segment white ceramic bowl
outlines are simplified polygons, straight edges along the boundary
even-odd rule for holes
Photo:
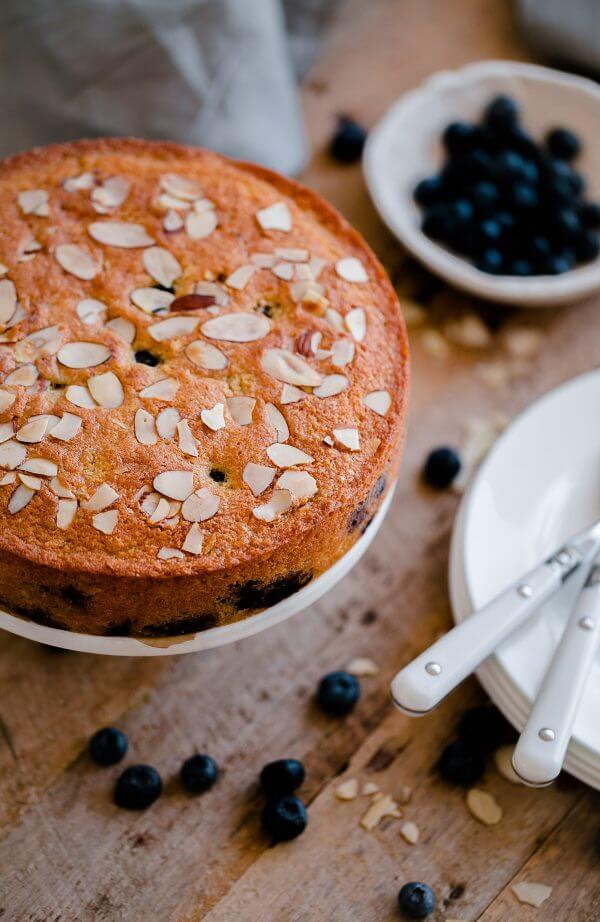
[[[493,96],[505,94],[515,98],[521,108],[524,127],[539,141],[550,127],[566,126],[581,136],[584,148],[575,165],[587,179],[587,197],[592,200],[600,200],[600,86],[592,81],[537,66],[507,61],[487,61],[470,65],[457,71],[437,73],[395,103],[371,132],[365,148],[363,166],[367,185],[379,214],[390,229],[413,255],[449,283],[479,297],[521,307],[548,307],[577,300],[600,290],[600,258],[558,276],[519,277],[495,276],[484,273],[428,238],[419,230],[422,213],[413,200],[413,190],[418,181],[438,171],[443,161],[440,135],[448,123],[455,120],[475,121]]]

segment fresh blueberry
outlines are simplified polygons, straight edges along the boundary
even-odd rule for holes
[[[429,237],[436,240],[446,241],[451,238],[455,231],[456,223],[453,217],[450,207],[447,203],[439,203],[431,206],[427,209],[421,226],[424,234]]]
[[[426,207],[435,203],[441,200],[443,193],[443,184],[440,176],[435,175],[421,180],[414,189],[414,200],[421,206]]]
[[[97,731],[92,737],[89,744],[89,754],[93,761],[102,766],[107,766],[115,764],[121,760],[127,752],[128,746],[127,738],[123,732],[113,727],[106,727]]]
[[[486,108],[484,114],[484,123],[496,131],[502,132],[512,128],[518,120],[519,112],[517,105],[510,97],[501,95],[493,99]]]
[[[348,163],[354,163],[360,158],[365,144],[367,134],[365,128],[351,118],[344,116],[340,116],[338,120],[338,126],[331,140],[329,149],[331,156],[339,162]]]
[[[442,135],[442,139],[445,146],[449,153],[453,155],[466,153],[473,149],[479,138],[479,134],[476,127],[464,122],[458,122],[449,123]]]
[[[539,146],[536,142],[520,125],[516,123],[502,134],[500,141],[503,149],[508,148],[517,151],[527,158],[537,164],[541,159],[541,154]]]
[[[426,884],[415,882],[411,882],[404,885],[399,892],[398,897],[399,907],[401,911],[407,918],[416,919],[423,919],[430,915],[434,910],[436,906],[436,899],[433,890]]]
[[[512,261],[509,266],[507,274],[523,277],[527,277],[533,275],[534,271],[532,263],[528,260],[524,258],[520,258]]]
[[[498,242],[502,234],[502,228],[499,222],[492,217],[481,222],[478,228],[479,239],[482,246],[492,246]]]
[[[226,472],[219,468],[214,467],[209,470],[209,475],[212,480],[218,483],[224,483],[227,478]]]
[[[453,449],[449,447],[441,447],[432,451],[426,459],[423,471],[423,477],[427,484],[438,489],[445,489],[452,483],[460,470],[461,466],[461,462],[458,453]]]
[[[449,208],[449,212],[451,219],[455,221],[457,225],[463,225],[469,222],[473,216],[473,206],[469,200],[462,198],[450,203]]]
[[[308,824],[308,815],[305,807],[301,800],[292,794],[287,794],[281,797],[268,801],[262,812],[262,823],[263,827],[270,837],[273,844],[291,840],[302,834]]]
[[[499,223],[504,230],[508,229],[513,228],[516,222],[515,215],[511,212],[506,210],[502,210],[497,212],[493,214],[493,218]]]
[[[564,208],[558,211],[554,216],[552,229],[561,240],[568,240],[573,239],[579,235],[581,231],[581,222],[577,213],[574,209]]]
[[[466,710],[462,715],[458,725],[458,734],[460,738],[473,748],[485,753],[489,753],[503,743],[510,741],[514,737],[514,732],[499,710],[495,706],[483,705]]]
[[[360,696],[360,685],[356,677],[344,671],[338,671],[327,674],[321,681],[318,688],[317,699],[322,710],[329,714],[344,715],[350,712],[356,704]]]
[[[162,782],[159,774],[153,767],[146,765],[136,765],[129,767],[122,772],[117,781],[114,793],[114,800],[117,806],[128,809],[137,810],[145,809],[155,802],[162,792]]]
[[[549,179],[551,183],[561,183],[568,188],[572,196],[578,197],[583,191],[585,184],[582,176],[574,171],[567,162],[557,159],[552,159],[546,162],[545,168]]]
[[[537,234],[532,239],[530,245],[530,249],[533,256],[537,258],[546,257],[551,253],[551,246],[549,240],[543,234]]]
[[[596,231],[592,230],[585,230],[578,236],[574,242],[576,256],[579,261],[584,262],[588,262],[596,258],[600,252],[600,240]]]
[[[217,780],[219,772],[217,764],[213,758],[205,754],[195,754],[184,761],[180,770],[180,778],[184,787],[189,793],[196,794],[202,793],[212,787]]]
[[[476,183],[471,190],[471,198],[475,206],[484,210],[492,208],[496,205],[500,198],[498,189],[496,185],[486,180],[483,180]]]
[[[584,227],[594,229],[600,228],[600,203],[585,203],[581,210],[581,220]]]
[[[160,361],[158,357],[148,350],[143,349],[135,352],[135,362],[143,364],[153,367],[158,365]]]
[[[493,247],[491,247],[483,251],[483,252],[476,262],[476,267],[482,271],[491,274],[502,274],[504,269],[504,259],[501,251]]]
[[[494,162],[492,157],[488,151],[477,148],[465,156],[462,162],[465,178],[470,180],[474,179],[488,179],[492,177],[494,172]]]
[[[543,266],[543,274],[554,275],[562,274],[570,270],[572,267],[569,261],[560,255],[552,255]]]
[[[266,764],[261,771],[260,780],[261,786],[266,795],[271,798],[293,793],[303,782],[305,777],[304,765],[296,759],[287,758],[277,760]]]
[[[442,753],[438,765],[441,774],[444,779],[452,783],[469,786],[476,782],[482,775],[485,769],[485,762],[481,751],[465,740],[457,739],[446,746]]]
[[[557,128],[550,131],[546,138],[546,143],[551,155],[559,159],[569,161],[575,158],[580,152],[581,148],[581,144],[578,136],[568,129],[561,128]]]
[[[533,186],[523,182],[515,182],[507,191],[508,200],[513,208],[518,211],[525,211],[531,210],[537,207],[539,200],[537,191]]]

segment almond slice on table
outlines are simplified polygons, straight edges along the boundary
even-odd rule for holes
[[[107,346],[101,343],[89,342],[78,342],[70,342],[61,347],[57,354],[57,358],[60,363],[66,367],[73,369],[80,369],[94,367],[107,361],[110,357],[111,353]]]
[[[11,470],[20,466],[25,460],[27,456],[27,448],[22,444],[11,440],[0,444],[0,467]]]
[[[476,788],[472,788],[467,792],[466,799],[467,807],[473,816],[480,822],[485,825],[496,825],[501,821],[503,814],[502,809],[493,796],[487,792]]]
[[[253,411],[256,404],[256,399],[251,397],[243,396],[236,396],[232,397],[227,397],[226,400],[228,409],[234,421],[239,425],[248,425],[252,423],[253,419]]]
[[[183,501],[187,499],[193,491],[194,487],[194,477],[193,472],[184,470],[176,470],[172,471],[165,471],[155,477],[153,481],[153,485],[155,490],[168,498]]]
[[[82,502],[82,508],[87,511],[94,512],[99,512],[111,505],[119,498],[119,493],[112,488],[106,481],[99,486],[88,500]]]
[[[416,824],[411,821],[405,821],[400,828],[400,833],[408,844],[417,844],[419,837],[419,830]]]
[[[82,280],[89,281],[96,277],[101,270],[101,265],[88,253],[82,248],[75,244],[60,244],[54,250],[54,257],[63,270]]]
[[[374,676],[379,673],[379,668],[375,662],[371,659],[366,657],[355,657],[346,667],[346,671],[358,677],[365,677]]]
[[[196,522],[205,521],[213,517],[217,512],[220,506],[220,498],[206,488],[202,488],[187,497],[183,504],[181,511],[182,517],[189,522]]]
[[[110,371],[99,375],[94,375],[89,378],[87,384],[93,398],[101,407],[108,409],[115,409],[121,406],[124,401],[124,393],[122,385],[119,379],[114,372]]]
[[[78,508],[78,503],[76,499],[64,498],[59,498],[57,507],[56,524],[58,528],[64,530],[68,528],[73,521]]]
[[[316,494],[318,490],[316,481],[312,475],[305,471],[291,470],[286,470],[280,477],[277,482],[277,488],[288,490],[294,499],[301,500],[309,499]]]
[[[224,410],[224,403],[217,403],[215,406],[209,409],[203,409],[200,414],[202,422],[209,428],[214,431],[217,431],[225,427]]]
[[[364,283],[368,281],[367,273],[361,260],[355,257],[345,257],[338,260],[335,265],[335,270],[338,276],[346,281],[358,283]]]
[[[45,437],[49,424],[49,418],[46,416],[41,416],[30,420],[21,427],[17,432],[15,437],[19,442],[30,443],[38,443]]]
[[[169,407],[160,411],[156,420],[156,428],[161,438],[168,439],[173,439],[177,432],[177,425],[180,420],[180,416],[179,411],[175,408]]]
[[[94,528],[107,535],[111,535],[117,524],[119,514],[117,510],[110,510],[98,513],[92,517],[92,523]]]
[[[261,358],[261,364],[264,371],[277,380],[290,385],[316,387],[322,382],[322,375],[318,372],[303,358],[287,350],[276,348],[266,349]]]
[[[202,239],[208,236],[214,232],[218,225],[218,217],[216,211],[212,209],[208,209],[201,212],[194,210],[187,212],[185,219],[185,227],[187,235],[192,239]]]
[[[134,419],[134,429],[136,438],[139,443],[147,446],[156,444],[158,439],[154,417],[149,412],[141,408],[136,411]]]
[[[13,404],[16,399],[16,395],[9,391],[4,390],[0,388],[0,413],[7,409]]]
[[[98,186],[92,190],[91,195],[92,202],[97,211],[102,213],[109,210],[119,207],[127,198],[131,189],[131,183],[123,177],[117,176],[113,176],[107,178],[102,185]]]
[[[175,295],[170,292],[161,289],[150,287],[140,287],[131,291],[130,298],[133,304],[148,314],[154,314],[168,311],[172,303],[175,299]]]
[[[339,374],[331,374],[322,379],[322,383],[313,390],[313,395],[320,398],[325,398],[337,395],[346,390],[349,384],[349,380],[346,376]]]
[[[168,194],[178,199],[186,201],[193,201],[203,196],[203,190],[200,184],[196,181],[174,173],[168,173],[160,177],[160,185]]]
[[[262,314],[238,312],[219,316],[205,322],[202,327],[202,332],[207,338],[219,341],[235,342],[240,343],[257,341],[267,335],[270,330],[270,321]]]
[[[314,459],[303,451],[291,445],[279,443],[275,443],[267,447],[266,452],[272,462],[281,468],[291,467],[296,465],[312,463]]]
[[[356,342],[362,342],[366,334],[366,315],[363,308],[356,307],[350,310],[344,317],[344,322],[348,330]]]
[[[271,205],[257,211],[256,218],[263,230],[279,230],[285,232],[289,232],[292,228],[292,216],[288,205],[284,202],[276,202]]]
[[[522,881],[511,885],[511,889],[519,901],[519,902],[533,906],[538,908],[551,896],[553,888],[543,884],[530,881]]]
[[[177,258],[168,249],[158,246],[154,246],[143,251],[142,260],[144,267],[150,276],[158,283],[168,288],[172,286],[175,280],[179,278],[183,272],[182,267]]]
[[[276,469],[266,466],[250,462],[245,466],[242,477],[255,496],[259,495],[271,485],[276,474]]]
[[[106,323],[106,328],[110,330],[120,337],[129,344],[132,344],[136,335],[136,327],[132,322],[122,317],[115,317]]]
[[[66,399],[74,405],[80,408],[87,409],[95,409],[97,405],[86,386],[80,385],[70,385],[66,390],[65,395]]]
[[[286,442],[289,437],[289,428],[285,419],[285,418],[279,409],[273,403],[268,403],[264,406],[268,421],[277,433],[277,441],[281,443]]]
[[[285,405],[297,402],[305,398],[308,395],[303,391],[293,385],[284,383],[282,389],[280,397],[280,404]]]
[[[360,439],[358,430],[354,428],[337,428],[333,430],[334,438],[339,444],[351,451],[356,451],[360,450]]]
[[[31,489],[23,484],[20,484],[12,494],[8,503],[8,512],[12,514],[16,514],[26,507],[27,505],[35,495],[36,491]]]
[[[186,455],[194,457],[198,457],[198,450],[196,442],[187,420],[183,419],[177,423],[177,429],[179,440],[179,449]]]
[[[388,391],[384,390],[370,392],[363,396],[362,401],[365,406],[382,417],[386,415],[391,405],[392,399]]]
[[[93,239],[102,244],[122,248],[139,248],[153,245],[155,241],[149,235],[143,226],[135,223],[112,221],[98,221],[88,225],[88,232]]]
[[[107,310],[107,305],[101,301],[93,298],[80,300],[76,306],[76,312],[81,322],[87,325],[101,324],[104,320]]]
[[[183,543],[182,548],[185,552],[195,555],[201,554],[204,537],[202,531],[197,523],[193,523],[190,528]]]
[[[161,321],[149,327],[148,331],[151,337],[156,341],[160,342],[184,336],[194,332],[199,322],[199,318],[187,315],[177,315]]]
[[[48,217],[50,212],[49,210],[48,191],[41,189],[34,189],[21,192],[18,196],[18,203],[21,210],[25,215],[31,214],[37,216]]]
[[[379,788],[377,784],[373,782],[367,782],[363,784],[361,791],[361,795],[366,796],[371,796],[379,792]],[[399,800],[400,804],[401,803],[405,802],[399,799]]]
[[[2,279],[0,282],[0,324],[4,325],[9,322],[16,310],[18,301],[16,289],[14,283],[9,279]]]
[[[388,795],[383,795],[378,799],[372,802],[363,816],[360,821],[360,826],[370,831],[374,830],[382,819],[387,816],[391,816],[395,818],[402,818],[402,813],[398,807],[397,803],[392,796]]]
[[[4,380],[4,384],[11,386],[19,386],[28,387],[34,384],[39,377],[39,373],[35,365],[31,364],[26,364],[12,371]]]
[[[350,778],[338,785],[334,790],[335,797],[342,801],[350,801],[355,799],[358,794],[359,787],[357,779]]]
[[[165,561],[173,559],[184,559],[184,554],[179,550],[175,548],[163,547],[157,552],[157,558]]]
[[[195,340],[186,347],[185,352],[187,356],[193,364],[206,370],[224,370],[228,364],[228,359],[216,346],[199,340]]]
[[[82,425],[82,418],[66,411],[57,425],[52,428],[51,433],[52,437],[64,441],[69,441],[79,433]]]
[[[289,491],[279,489],[274,491],[270,499],[267,503],[261,505],[253,508],[253,515],[261,521],[268,522],[274,521],[290,509],[293,503],[293,499]]]
[[[145,399],[156,399],[164,401],[169,401],[174,398],[179,388],[179,384],[175,379],[169,378],[164,378],[144,388],[139,392],[139,396]]]

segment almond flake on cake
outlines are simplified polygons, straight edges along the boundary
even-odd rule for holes
[[[125,202],[131,190],[131,183],[123,177],[117,176],[110,176],[102,184],[95,187],[91,193],[91,199],[94,209],[100,213],[105,213],[117,208]]]
[[[18,472],[18,477],[21,482],[31,490],[36,491],[40,490],[42,485],[42,480],[35,476],[26,473]]]
[[[89,225],[87,229],[90,236],[96,241],[105,245],[120,248],[140,248],[153,245],[155,241],[147,232],[143,226],[135,223],[112,221],[98,221]]]
[[[292,263],[282,262],[278,262],[272,269],[273,274],[278,278],[285,281],[291,281],[294,275],[294,269]]]
[[[3,383],[9,386],[17,386],[30,387],[38,380],[39,373],[35,365],[31,364],[26,364],[16,369],[7,375]]]
[[[348,330],[356,342],[362,342],[366,334],[366,315],[364,309],[356,307],[350,310],[344,317],[344,322]]]
[[[72,192],[92,189],[95,183],[95,178],[92,172],[86,171],[76,176],[65,179],[62,183],[62,187],[68,192]]]
[[[177,424],[178,440],[179,448],[182,452],[182,453],[192,457],[198,457],[198,450],[195,438],[192,433],[187,419],[182,419]]]
[[[354,359],[355,351],[355,346],[353,342],[347,339],[339,339],[332,344],[330,352],[331,358],[331,363],[334,367],[343,368],[352,363]]]
[[[8,323],[14,315],[18,302],[16,289],[13,281],[9,279],[0,279],[0,324],[4,325]]]
[[[106,329],[108,329],[120,337],[129,344],[132,344],[136,336],[136,327],[132,322],[123,317],[115,317],[106,323]]]
[[[22,444],[11,440],[0,444],[0,467],[11,470],[20,466],[25,460],[27,456],[27,448]]]
[[[167,313],[175,297],[172,293],[157,288],[149,287],[140,287],[131,291],[130,298],[133,304],[148,314],[152,314]]]
[[[193,523],[188,531],[182,546],[182,550],[194,555],[199,555],[202,551],[204,537],[202,531],[197,523]]]
[[[112,370],[101,374],[90,376],[87,383],[88,388],[93,398],[97,404],[106,409],[115,409],[120,407],[124,401],[124,393],[122,384],[116,374]]]
[[[242,291],[254,275],[258,268],[253,264],[247,264],[239,267],[228,276],[225,283],[231,288]]]
[[[263,338],[269,333],[271,327],[268,318],[261,314],[237,312],[222,315],[206,321],[201,328],[203,335],[210,339],[238,343],[254,342]]]
[[[177,432],[177,426],[180,420],[180,413],[176,408],[168,407],[159,412],[156,419],[156,428],[159,436],[164,439],[174,439]]]
[[[66,367],[73,369],[83,369],[97,366],[107,361],[110,357],[111,353],[107,346],[101,343],[89,342],[84,341],[82,342],[71,342],[67,343],[58,350],[57,357],[58,361]]]
[[[267,489],[271,484],[276,474],[276,469],[266,466],[250,462],[246,464],[243,473],[243,480],[249,487],[255,496],[259,495]]]
[[[213,431],[217,431],[225,427],[224,408],[224,404],[220,402],[209,408],[202,409],[200,416],[202,421],[207,427]]]
[[[184,555],[179,549],[175,548],[168,547],[164,547],[158,550],[157,555],[158,559],[165,561],[176,559],[184,559]]]
[[[380,416],[385,416],[390,408],[392,400],[388,391],[384,390],[370,392],[363,396],[362,401],[365,406]]]
[[[119,497],[119,493],[112,487],[108,483],[104,482],[97,488],[90,498],[81,504],[83,509],[90,512],[101,512],[115,502]]]
[[[103,324],[107,311],[107,305],[102,301],[92,298],[88,298],[80,301],[76,306],[76,311],[77,315],[83,324],[88,325]]]
[[[7,508],[9,513],[16,514],[26,507],[36,494],[36,492],[23,484],[20,484],[12,494],[9,500]]]
[[[181,511],[183,518],[189,522],[196,522],[205,521],[213,517],[218,512],[220,505],[220,498],[216,495],[206,488],[201,488],[187,497],[183,503]]]
[[[183,501],[187,499],[193,491],[194,487],[194,477],[193,472],[185,470],[174,470],[172,471],[165,471],[154,478],[153,483],[154,489],[168,498]]]
[[[101,269],[101,265],[84,249],[74,244],[61,244],[54,249],[54,257],[60,266],[67,272],[82,280],[89,281],[96,277],[99,273]]]
[[[255,518],[265,522],[272,522],[288,511],[292,507],[293,501],[292,495],[286,490],[277,489],[273,493],[270,499],[267,503],[254,507],[252,511]]]
[[[226,401],[229,412],[236,424],[243,426],[252,424],[253,420],[253,413],[256,402],[255,398],[240,395],[242,396],[227,397]]]
[[[65,392],[66,399],[75,406],[84,409],[95,409],[97,405],[87,387],[82,385],[70,385]]]
[[[204,195],[203,189],[197,181],[175,173],[168,173],[160,177],[160,185],[168,194],[178,199],[192,202]]]
[[[150,276],[158,283],[168,288],[182,275],[183,271],[181,265],[177,259],[170,251],[163,247],[158,246],[154,246],[144,250],[142,257],[142,262],[144,267]]]
[[[206,210],[199,212],[192,210],[186,214],[184,223],[187,235],[192,239],[197,240],[202,239],[207,237],[215,231],[218,225],[218,217],[216,211],[212,210]]]
[[[287,489],[295,500],[306,500],[312,498],[318,491],[316,480],[312,475],[305,471],[291,470],[286,470],[279,478],[276,485],[278,489]]]
[[[157,342],[161,342],[185,336],[195,331],[200,319],[194,316],[178,315],[161,321],[149,327],[148,331],[151,337]]]
[[[368,281],[368,276],[361,260],[355,257],[345,257],[338,260],[335,265],[335,271],[339,277],[347,281],[357,283],[364,283]]]
[[[175,233],[184,227],[184,220],[183,216],[171,207],[167,211],[163,219],[163,229],[168,233]]]
[[[285,202],[278,202],[257,211],[256,218],[263,230],[277,230],[285,232],[289,232],[292,228],[292,218],[290,210],[288,206]]]
[[[277,441],[281,443],[285,442],[289,437],[289,429],[285,418],[279,409],[273,403],[267,403],[265,406],[265,410],[267,418],[271,426],[276,430],[277,436]]]
[[[134,419],[134,425],[135,435],[138,442],[143,445],[155,445],[158,439],[155,420],[153,416],[149,412],[141,408],[136,411]]]
[[[145,399],[155,399],[163,401],[171,401],[175,396],[179,388],[179,384],[175,379],[169,378],[164,378],[144,388],[139,392],[139,396]]]
[[[305,398],[308,395],[303,391],[293,385],[284,383],[281,391],[280,400],[281,405],[285,405],[297,402]]]
[[[320,385],[313,390],[313,395],[320,398],[325,398],[338,395],[348,388],[349,382],[346,376],[339,374],[332,374],[325,377]]]
[[[57,425],[52,428],[51,433],[52,437],[64,441],[69,441],[79,433],[83,422],[81,417],[66,411]]]
[[[266,452],[270,459],[277,467],[286,468],[298,465],[312,463],[314,459],[309,455],[296,447],[286,444],[276,443],[267,447]]]
[[[278,348],[271,348],[263,352],[261,359],[262,368],[268,374],[281,382],[296,386],[305,386],[314,387],[320,385],[323,376],[317,371],[303,358],[287,350]]]
[[[48,428],[49,420],[47,416],[42,416],[32,419],[23,425],[17,432],[15,437],[19,442],[30,443],[37,443],[41,441],[46,434]]]
[[[78,503],[76,499],[64,498],[60,498],[57,505],[56,524],[58,528],[64,530],[68,528],[73,521],[78,508]]]
[[[358,430],[354,428],[337,428],[332,431],[336,442],[351,451],[356,451],[360,450],[360,439]]]
[[[48,217],[50,213],[49,209],[48,192],[42,189],[25,190],[18,194],[18,200],[19,206],[24,215],[33,215],[43,217]]]
[[[104,512],[100,512],[92,517],[92,523],[94,528],[106,535],[111,535],[116,527],[119,515],[118,510],[111,510]]]
[[[207,343],[201,340],[195,340],[186,346],[185,353],[192,363],[198,367],[207,370],[223,370],[228,366],[229,362],[227,356],[219,349],[211,343]]]
[[[36,475],[54,478],[50,483],[51,488],[58,495],[68,498],[74,498],[74,494],[70,491],[64,492],[67,488],[63,488],[57,478],[58,468],[56,462],[45,458],[40,457],[36,458],[29,458],[23,461],[19,466],[19,470],[23,470]],[[63,492],[58,492],[60,486]]]

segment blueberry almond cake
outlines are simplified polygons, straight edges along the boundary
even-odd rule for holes
[[[7,159],[0,171],[0,606],[42,624],[90,633],[147,636],[186,633],[232,622],[273,604],[302,587],[347,551],[367,526],[395,476],[403,440],[409,374],[406,331],[393,287],[364,241],[329,205],[309,190],[268,170],[171,143],[102,138],[38,149]]]

